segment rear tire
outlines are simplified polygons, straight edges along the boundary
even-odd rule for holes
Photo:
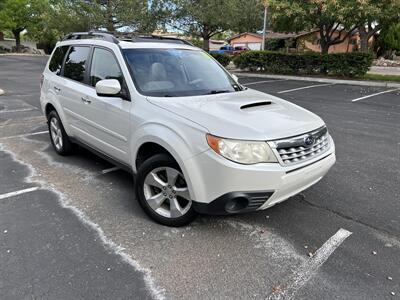
[[[179,227],[190,223],[196,218],[197,214],[194,209],[192,200],[190,198],[189,191],[183,174],[177,162],[168,154],[157,154],[144,162],[139,168],[135,182],[135,189],[138,200],[141,206],[148,216],[160,224],[173,227]]]
[[[64,156],[71,154],[73,151],[73,145],[68,136],[58,115],[56,111],[52,110],[48,115],[48,128],[50,136],[51,144],[52,142],[53,147],[58,154]]]

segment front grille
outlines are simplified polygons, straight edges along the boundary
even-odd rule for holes
[[[325,153],[330,147],[329,138],[328,132],[326,127],[322,127],[312,132],[295,137],[291,138],[274,141],[272,142],[275,144],[276,150],[279,155],[281,162],[284,166],[287,166],[303,162],[309,160]]]

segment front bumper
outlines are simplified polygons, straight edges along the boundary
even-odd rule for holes
[[[197,211],[210,214],[227,214],[268,208],[293,196],[315,184],[326,174],[336,161],[334,143],[331,139],[331,147],[326,153],[304,164],[289,167],[285,167],[277,163],[269,163],[250,165],[243,165],[232,162],[220,156],[211,150],[205,152],[190,159],[185,162],[186,176],[191,192],[191,196],[194,201],[194,206]],[[230,200],[240,198],[236,204]],[[246,206],[244,197],[251,206]]]

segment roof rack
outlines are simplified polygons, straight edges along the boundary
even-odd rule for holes
[[[172,37],[167,37],[156,35],[150,34],[152,35],[139,34],[131,33],[123,34],[119,36],[121,36],[121,40],[135,42],[148,42],[169,43],[182,44],[186,45],[193,46],[193,44],[183,39]],[[118,32],[117,37],[119,33]]]
[[[97,38],[95,37],[101,38],[106,41],[113,43],[118,44],[120,40],[124,41],[133,42],[151,42],[172,43],[188,45],[193,46],[193,44],[185,40],[179,38],[159,36],[160,35],[150,35],[134,33],[115,32],[95,31],[91,31],[87,32],[75,32],[67,34],[63,39],[63,41],[68,40],[75,40],[91,38]]]
[[[94,38],[99,37],[106,41],[117,44],[119,43],[119,41],[113,34],[113,33],[101,31],[90,31],[88,32],[75,32],[67,34],[63,39],[63,41],[66,40],[73,40],[89,38]]]

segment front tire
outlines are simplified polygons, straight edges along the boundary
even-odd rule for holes
[[[73,145],[64,129],[63,125],[56,111],[52,110],[48,115],[48,128],[52,145],[56,152],[60,155],[65,156],[71,154],[73,149]]]
[[[144,162],[140,167],[137,174],[135,185],[135,189],[138,200],[141,206],[148,216],[157,222],[163,225],[175,227],[183,226],[193,221],[197,215],[193,207],[193,203],[190,197],[188,187],[182,171],[176,161],[170,156],[166,154],[157,154]]]

